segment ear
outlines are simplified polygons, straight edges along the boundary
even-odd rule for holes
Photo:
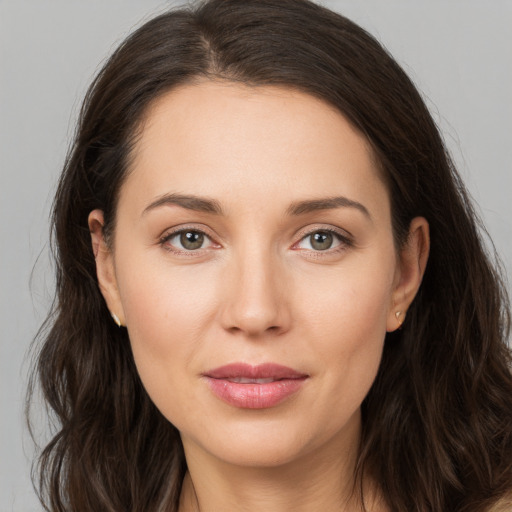
[[[387,324],[387,331],[392,332],[401,326],[405,319],[406,313],[416,294],[420,286],[426,267],[430,248],[429,227],[427,220],[422,217],[415,217],[410,224],[408,238],[403,246],[400,250],[398,257],[398,264],[393,291],[391,308],[388,315]]]
[[[125,324],[125,317],[121,302],[115,273],[114,260],[112,251],[108,246],[104,237],[104,218],[103,211],[99,210],[94,210],[89,214],[88,221],[89,228],[91,235],[92,248],[95,259],[97,276],[100,290],[104,298],[114,320],[120,326]]]

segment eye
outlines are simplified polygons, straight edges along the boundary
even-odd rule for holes
[[[350,244],[349,240],[341,235],[333,231],[323,229],[325,230],[317,230],[310,233],[305,236],[296,244],[296,248],[315,251],[326,251],[331,249],[335,249],[341,246],[346,246]]]
[[[168,246],[172,249],[179,251],[194,251],[207,248],[213,245],[211,239],[204,233],[202,231],[189,229],[184,229],[167,235],[161,239],[161,243]]]

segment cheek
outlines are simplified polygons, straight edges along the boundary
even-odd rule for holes
[[[150,348],[155,343],[155,350],[163,340],[167,340],[166,345],[171,341],[179,339],[179,333],[187,332],[189,337],[194,338],[198,335],[205,320],[215,306],[216,296],[216,280],[212,272],[190,267],[172,267],[169,263],[155,259],[140,265],[127,263],[118,280],[123,284],[120,288],[121,299],[130,330],[134,337],[143,340]],[[133,268],[144,269],[140,272],[133,272]]]
[[[119,269],[120,292],[129,332],[130,341],[136,365],[143,384],[157,406],[171,403],[168,398],[170,391],[179,389],[181,393],[186,393],[186,389],[180,388],[185,376],[195,373],[194,361],[197,354],[204,350],[204,334],[218,307],[215,277],[198,271],[191,272],[190,268],[170,270],[169,265],[147,263],[142,267],[137,267],[133,263],[125,265],[125,271]],[[143,272],[131,272],[133,268],[144,268]]]
[[[302,282],[300,296],[297,301],[297,307],[305,306],[302,315],[308,317],[307,323],[319,332],[327,331],[328,335],[325,339],[343,339],[355,347],[363,345],[374,337],[372,333],[385,333],[386,323],[391,303],[395,273],[394,254],[390,251],[389,257],[381,258],[356,258],[342,269],[334,269],[329,273],[318,273],[310,276]]]
[[[303,310],[304,328],[307,332],[307,337],[314,340],[310,349],[323,363],[327,386],[331,388],[332,396],[340,397],[336,390],[343,389],[343,399],[348,409],[357,408],[365,397],[377,373],[381,358],[393,288],[394,274],[394,255],[391,251],[388,258],[380,258],[380,265],[369,262],[357,265],[333,276],[326,276],[325,280],[318,278],[304,289],[302,302],[307,305]]]

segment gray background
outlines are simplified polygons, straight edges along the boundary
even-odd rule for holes
[[[143,20],[172,3],[152,0],[0,0],[0,302],[0,511],[23,511],[40,510],[30,485],[29,470],[32,447],[23,422],[23,397],[29,361],[25,353],[51,301],[52,278],[48,255],[48,210],[82,96],[99,65],[119,41]],[[512,179],[511,175],[512,65],[512,0],[432,0],[421,2],[417,0],[325,0],[324,4],[351,17],[379,38],[405,68],[423,92],[486,223],[510,276],[512,265]]]

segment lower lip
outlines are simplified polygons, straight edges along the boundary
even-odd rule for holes
[[[250,409],[261,409],[273,407],[277,405],[295,393],[301,388],[305,381],[306,377],[294,379],[283,379],[268,383],[259,384],[255,383],[239,383],[228,381],[230,380],[206,377],[207,382],[213,393],[225,402],[236,407]]]

